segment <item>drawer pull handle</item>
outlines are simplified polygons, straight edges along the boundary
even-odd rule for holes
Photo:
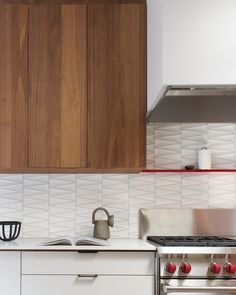
[[[78,274],[78,278],[93,278],[93,279],[97,278],[98,275],[96,274]]]
[[[95,254],[99,252],[95,250],[79,250],[78,253],[91,254],[95,253]]]
[[[209,286],[211,287],[205,286],[191,286],[193,287],[185,286],[171,286],[163,284],[161,286],[162,291],[164,294],[175,293],[205,293],[231,293],[236,292],[236,287],[234,286]]]

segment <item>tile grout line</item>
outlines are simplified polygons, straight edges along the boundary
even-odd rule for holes
[[[208,176],[207,181],[208,179],[208,185],[207,183],[208,187],[207,186],[208,193],[208,208],[210,208],[210,174],[208,171]],[[207,126],[207,146],[209,149],[209,124],[207,123],[206,122]],[[211,156],[212,158],[212,155]]]
[[[130,237],[130,201],[129,186],[129,173],[128,175],[128,237]]]
[[[25,225],[24,218],[25,205],[24,196],[24,190],[25,178],[25,174],[23,174],[22,177],[22,202],[21,207],[22,213],[21,211],[22,221],[22,228],[24,229],[24,223]],[[22,238],[24,238],[24,230],[22,232]]]
[[[182,135],[183,130],[182,132],[183,127],[181,122],[180,124],[180,128],[181,136],[180,134],[181,143],[180,141],[181,156],[181,164],[182,166],[183,156],[183,150]],[[180,173],[181,187],[180,191],[181,191],[181,203],[180,205],[182,209],[183,207],[183,173]]]
[[[78,174],[75,174],[75,180],[74,178],[75,183],[74,188],[75,186],[75,203],[74,218],[74,227],[75,225],[74,235],[76,235],[77,231],[77,225],[76,227],[77,223],[77,207],[78,203],[77,196],[77,180]]]
[[[236,129],[235,128],[235,124],[233,124],[233,132],[234,130],[233,137],[233,142],[234,156],[234,168],[235,166],[235,158],[236,160],[235,155],[236,157],[235,150],[235,133]],[[234,188],[234,209],[235,207],[236,192],[236,187],[235,174],[233,174]]]
[[[50,237],[50,184],[51,174],[48,174],[48,237]]]

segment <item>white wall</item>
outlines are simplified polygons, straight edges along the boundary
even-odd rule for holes
[[[193,85],[236,84],[236,0],[147,0],[148,12],[148,110],[150,111],[160,97],[163,90],[163,85]]]
[[[147,16],[148,36],[148,111],[152,108],[159,97],[162,90],[163,74],[163,40],[163,12],[164,0],[147,0],[147,12],[148,18]]]
[[[163,41],[163,82],[166,84],[236,84],[236,0],[165,0],[164,6]]]

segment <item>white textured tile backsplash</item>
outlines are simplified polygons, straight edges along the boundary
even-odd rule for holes
[[[21,220],[23,224],[22,237],[44,237],[68,234],[73,235],[77,232],[81,234],[92,234],[93,227],[91,221],[92,212],[96,207],[103,206],[107,208],[109,212],[115,216],[115,225],[111,232],[113,238],[134,238],[138,237],[139,227],[139,209],[156,207],[175,208],[187,207],[198,208],[216,207],[229,208],[236,206],[236,173],[141,173],[138,174],[0,174],[0,220]],[[184,166],[197,163],[197,151],[203,146],[208,145],[212,153],[212,167],[217,168],[231,168],[236,167],[236,124],[194,124],[167,123],[163,124],[148,124],[147,129],[147,168],[168,168],[177,169]]]
[[[178,169],[181,165],[181,124],[170,124],[166,123],[164,124],[156,124],[154,129],[155,135],[155,144],[154,148],[155,160],[155,167],[166,169]]]
[[[22,214],[23,226],[23,236],[32,237],[38,237],[48,235],[49,227],[49,176],[45,174],[24,174],[23,177],[23,210]]]

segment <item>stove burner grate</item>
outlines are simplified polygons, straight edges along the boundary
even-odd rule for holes
[[[192,246],[211,247],[236,247],[236,240],[234,239],[216,236],[148,236],[148,238],[147,239],[160,245],[167,246]]]

